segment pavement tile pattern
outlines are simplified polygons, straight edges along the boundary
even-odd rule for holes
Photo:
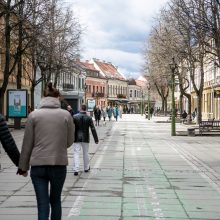
[[[68,172],[62,195],[63,219],[68,220],[163,220],[200,220],[220,219],[220,150],[219,146],[220,136],[198,136],[194,137],[182,136],[170,137],[171,129],[169,123],[156,123],[164,118],[155,117],[150,121],[139,115],[123,115],[122,119],[117,122],[107,122],[105,126],[96,127],[100,138],[100,143],[96,146],[92,140],[90,147],[91,169],[90,173],[84,173],[82,166],[78,177],[74,176],[72,168],[73,160],[73,149],[68,150],[69,161]],[[1,152],[0,189],[0,220],[37,220],[37,211],[35,195],[30,177],[24,178],[16,175],[16,169],[2,150]],[[19,147],[21,147],[23,135],[23,130],[14,130],[12,133]],[[187,127],[181,124],[177,124],[177,130],[186,131]]]

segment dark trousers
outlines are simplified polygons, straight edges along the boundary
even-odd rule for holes
[[[61,196],[62,190],[66,176],[66,166],[32,166],[31,169],[31,177],[33,185],[35,190],[37,202],[38,212],[38,220],[47,220],[49,219],[50,207],[51,205],[51,220],[61,220],[62,216],[61,200]],[[50,188],[50,193],[49,191]]]

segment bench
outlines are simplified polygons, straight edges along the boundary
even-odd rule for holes
[[[177,113],[175,117],[176,121],[177,122],[182,123],[187,122],[187,118],[182,118],[182,115],[179,113]],[[169,120],[172,120],[172,112],[169,117]]]
[[[201,121],[199,124],[199,134],[201,135],[205,132],[209,132],[220,131],[220,120],[208,119],[210,120]]]

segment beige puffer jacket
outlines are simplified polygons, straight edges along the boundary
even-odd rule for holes
[[[60,108],[60,102],[58,98],[46,97],[41,100],[41,108],[30,113],[26,124],[21,153],[19,164],[19,168],[24,171],[28,171],[30,164],[31,166],[48,165],[68,165],[67,148],[71,146],[74,141],[75,125],[74,127],[73,119],[69,112]]]

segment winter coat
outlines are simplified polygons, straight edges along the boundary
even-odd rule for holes
[[[90,138],[89,129],[90,128],[95,142],[98,142],[98,138],[94,124],[92,118],[85,113],[87,112],[81,112],[73,116],[74,119],[75,127],[75,142],[83,142],[88,143],[90,142]]]
[[[113,113],[113,109],[111,107],[107,109],[107,113],[109,118],[111,118]]]
[[[4,149],[12,161],[17,167],[19,162],[20,153],[12,136],[9,130],[5,120],[3,116],[0,113],[0,141]]]
[[[101,111],[102,117],[105,118],[107,117],[107,113],[106,108],[103,108]]]
[[[95,109],[94,112],[95,119],[96,121],[101,119],[101,110],[99,109]]]
[[[29,165],[33,166],[50,165],[68,165],[67,148],[71,146],[74,141],[74,135],[75,127],[73,121],[73,119],[68,111],[60,108],[60,102],[58,98],[48,97],[44,97],[41,101],[40,109],[35,111],[31,112],[26,123],[21,153],[19,164],[19,168],[26,172],[29,168]]]

